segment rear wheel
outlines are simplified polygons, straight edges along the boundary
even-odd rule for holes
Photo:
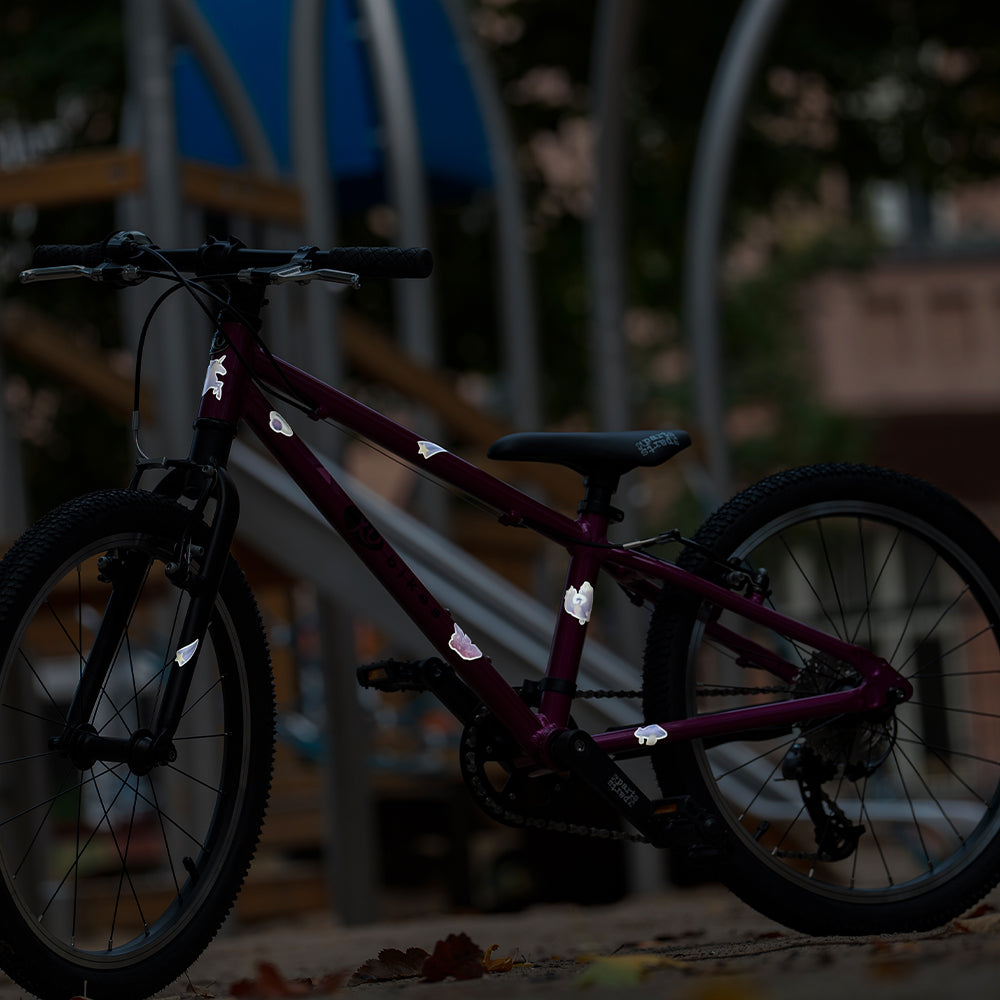
[[[689,549],[681,564],[721,581],[720,561],[734,560],[752,572],[766,567],[772,590],[768,603],[779,611],[876,652],[912,683],[914,697],[894,709],[803,723],[783,729],[661,748],[653,761],[663,791],[685,791],[721,817],[730,849],[717,867],[724,881],[748,903],[777,920],[807,932],[825,934],[891,932],[935,927],[967,909],[1000,881],[1000,593],[1000,545],[982,524],[955,501],[919,480],[864,466],[817,466],[778,474],[740,493],[710,518],[695,537],[716,559]],[[650,624],[644,668],[645,713],[648,720],[678,719],[844,689],[858,682],[849,664],[723,613],[719,623],[743,633],[798,665],[797,675],[784,679],[722,647],[712,636],[712,609],[695,598],[665,592]]]
[[[274,701],[267,648],[254,598],[234,561],[226,567],[207,634],[199,649],[190,694],[173,744],[175,759],[147,770],[135,763],[67,756],[56,743],[112,593],[131,567],[142,566],[140,587],[88,724],[96,735],[139,742],[152,728],[168,672],[174,668],[179,630],[190,595],[174,565],[189,559],[196,574],[202,538],[185,532],[191,518],[181,506],[145,492],[111,491],[77,499],[47,516],[21,538],[0,566],[0,918],[6,943],[0,959],[6,971],[27,990],[53,1000],[79,995],[134,999],[156,991],[182,973],[215,935],[241,886],[257,843],[268,794],[273,751]]]

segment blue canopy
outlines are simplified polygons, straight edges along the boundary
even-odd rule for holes
[[[492,187],[493,175],[483,123],[450,21],[439,0],[396,0],[418,125],[422,159],[432,199],[467,198],[474,190]],[[383,197],[382,188],[384,154],[380,144],[378,113],[365,44],[358,31],[359,15],[353,0],[327,0],[324,23],[326,124],[329,157],[342,211],[360,210]],[[289,121],[292,0],[198,0],[200,8],[241,79],[271,145],[280,171],[290,178],[293,173]],[[182,156],[226,167],[248,166],[220,102],[190,46],[181,45],[176,48],[174,76],[179,149]]]

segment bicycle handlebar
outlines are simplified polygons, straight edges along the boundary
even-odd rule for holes
[[[34,248],[32,268],[71,266],[97,267],[104,263],[138,265],[146,269],[163,270],[165,260],[179,271],[201,275],[230,273],[241,269],[279,267],[297,260],[315,269],[325,268],[356,273],[361,278],[427,278],[433,270],[433,259],[429,250],[423,248],[367,247],[339,247],[324,251],[314,247],[291,251],[262,250],[246,248],[237,241],[223,242],[211,239],[198,248],[166,250],[153,246],[144,234],[136,232],[119,232],[98,243],[82,245],[72,244],[40,245]]]

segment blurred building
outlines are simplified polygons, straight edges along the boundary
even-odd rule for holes
[[[824,401],[836,411],[865,419],[873,433],[872,461],[925,477],[968,503],[996,530],[1000,529],[1000,472],[991,458],[1000,423],[1000,186],[987,184],[966,188],[919,207],[915,219],[904,190],[881,189],[873,203],[875,221],[892,248],[872,267],[862,272],[829,272],[812,281],[802,296],[802,317],[809,336],[816,383]]]

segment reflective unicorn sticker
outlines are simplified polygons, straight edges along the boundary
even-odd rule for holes
[[[227,374],[227,370],[223,363],[226,359],[226,355],[223,355],[217,359],[213,359],[209,364],[202,393],[203,396],[210,392],[214,394],[217,400],[221,401],[224,385],[220,377]]]

